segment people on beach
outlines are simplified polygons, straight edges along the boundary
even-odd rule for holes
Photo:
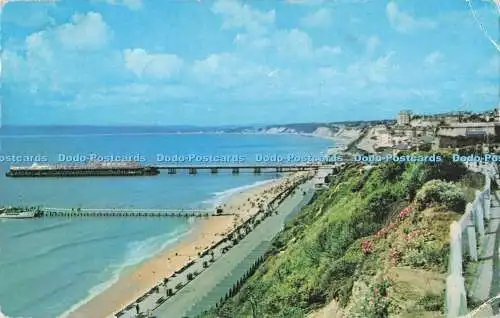
[[[195,262],[201,257],[201,246],[211,249],[215,244],[221,240],[220,236],[236,238],[236,243],[253,230],[265,217],[272,216],[281,202],[292,193],[297,186],[309,176],[302,173],[298,173],[268,185],[265,190],[257,194],[253,194],[248,198],[243,198],[238,202],[223,203],[225,213],[234,214],[234,216],[228,220],[224,231],[203,232],[200,236],[202,239],[195,245],[191,245],[189,249],[172,252],[167,259],[169,264],[182,261]],[[142,303],[143,314],[140,310],[139,304],[135,304],[135,310],[137,315],[144,315],[149,306]],[[163,283],[167,295],[169,290],[167,287],[168,277],[175,277],[175,270],[167,277],[163,276]],[[216,259],[215,255],[219,255],[218,250],[209,250],[208,255],[212,262]],[[226,252],[231,247],[223,246],[222,253]],[[154,277],[161,274],[157,271],[152,271]]]

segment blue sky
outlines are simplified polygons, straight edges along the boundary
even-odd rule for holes
[[[428,113],[452,110],[483,110],[495,108],[499,100],[499,52],[487,37],[498,39],[498,12],[493,3],[482,0],[470,0],[483,30],[474,18],[466,0],[413,0],[409,1],[355,0],[255,0],[251,1],[139,0],[84,0],[49,2],[10,2],[2,8],[2,86],[3,124],[110,125],[209,125],[381,119],[392,118],[403,108]]]

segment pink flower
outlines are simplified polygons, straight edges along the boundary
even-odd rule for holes
[[[365,240],[362,244],[362,250],[365,255],[371,253],[373,250],[373,245],[371,241],[367,240]]]
[[[404,219],[411,214],[412,211],[411,207],[408,207],[404,208],[404,209],[400,211],[399,215],[399,219],[402,220]]]

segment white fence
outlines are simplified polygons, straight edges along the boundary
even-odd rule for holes
[[[485,233],[485,226],[484,221],[490,219],[491,196],[490,189],[491,181],[498,172],[496,164],[470,167],[471,170],[480,171],[485,175],[485,184],[482,191],[476,191],[475,199],[472,203],[468,203],[464,214],[458,222],[456,221],[450,225],[450,245],[449,266],[448,275],[446,281],[446,317],[450,318],[454,318],[468,314],[467,303],[467,296],[463,274],[463,260],[465,256],[469,257],[471,261],[477,261],[479,249],[482,245]]]

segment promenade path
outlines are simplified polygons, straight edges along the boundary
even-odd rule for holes
[[[152,316],[157,318],[186,317],[193,317],[215,305],[220,298],[224,296],[229,289],[251,266],[270,247],[271,241],[276,234],[282,230],[286,220],[310,200],[314,191],[312,182],[308,181],[297,188],[294,194],[290,195],[278,208],[278,213],[268,218],[251,232],[238,244],[232,248],[211,266],[200,274],[198,278],[190,283],[152,312]],[[305,197],[303,191],[307,193]]]
[[[470,291],[471,299],[476,303],[482,303],[500,294],[500,191],[491,192],[491,217],[485,230],[485,234],[481,250],[479,252],[476,274],[473,278]],[[498,302],[493,306],[494,313],[499,314]],[[496,183],[500,185],[500,181],[497,174],[496,179]]]

